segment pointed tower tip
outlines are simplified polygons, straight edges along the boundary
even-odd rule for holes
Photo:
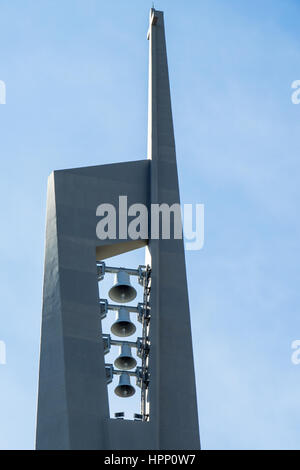
[[[161,13],[156,10],[155,11],[154,5],[150,10],[150,25],[154,24],[155,25],[157,23],[158,19],[158,13]]]
[[[161,11],[155,10],[155,8],[151,8],[150,10],[149,27],[147,35],[147,39],[149,40],[150,39],[150,35],[151,27],[157,25],[157,24],[159,21],[163,21],[163,12]]]

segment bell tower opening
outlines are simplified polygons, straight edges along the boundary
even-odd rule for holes
[[[149,413],[150,408],[148,400],[149,372],[148,362],[150,351],[150,341],[149,337],[150,323],[150,309],[149,305],[150,287],[150,268],[143,264],[145,257],[145,248],[140,248],[124,254],[112,257],[103,261],[98,259],[97,252],[97,269],[102,337],[105,360],[110,417],[112,419],[119,419],[143,421],[147,422],[150,418]]]

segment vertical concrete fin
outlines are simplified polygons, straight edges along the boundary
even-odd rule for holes
[[[40,362],[38,408],[37,421],[36,449],[40,450],[59,449],[70,449],[70,444],[68,412],[66,393],[63,334],[61,300],[59,281],[59,263],[57,237],[57,221],[55,191],[54,172],[49,176],[48,185],[45,261],[43,295],[43,303],[42,326]]]
[[[174,239],[171,228],[171,240],[162,239],[161,232],[159,239],[150,238],[149,249],[152,269],[151,290],[151,350],[149,363],[150,373],[150,419],[154,424],[158,449],[199,449],[200,444],[195,380],[185,259],[183,239]],[[148,158],[151,162],[150,176],[151,203],[172,205],[180,202],[172,112],[163,11],[150,10],[150,25],[148,34],[149,44],[149,105],[148,128]]]
[[[148,35],[149,43],[149,76],[148,107],[148,158],[154,161],[158,159],[169,159],[173,160],[175,157],[175,144],[171,102],[166,43],[164,21],[164,13],[152,8],[150,12],[150,23]]]

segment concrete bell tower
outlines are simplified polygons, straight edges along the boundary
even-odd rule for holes
[[[165,34],[163,12],[151,9],[148,35],[149,45],[149,88],[148,155],[146,160],[124,163],[55,171],[49,176],[48,187],[46,241],[38,406],[36,448],[40,449],[171,450],[198,450],[200,445],[194,367],[183,239],[131,239],[99,240],[96,235],[96,209],[100,203],[111,203],[117,208],[120,195],[127,195],[129,204],[142,203],[150,209],[151,204],[180,204]],[[151,286],[149,296],[150,321],[147,396],[147,419],[136,421],[111,419],[109,412],[107,378],[103,348],[99,302],[97,262],[144,246],[147,252],[147,263],[151,269]]]

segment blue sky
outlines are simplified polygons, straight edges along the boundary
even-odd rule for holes
[[[245,2],[230,0],[160,0],[154,6],[165,11],[169,62],[182,203],[205,203],[205,246],[200,252],[187,252],[187,261],[202,446],[206,449],[299,449],[300,415],[299,399],[300,367],[291,363],[291,341],[300,338],[299,299],[299,197],[300,107],[291,103],[291,83],[300,78],[299,2],[295,0],[254,0]],[[51,0],[15,0],[0,2],[0,77],[7,85],[7,105],[0,105],[0,151],[1,161],[0,210],[2,215],[0,288],[1,294],[0,339],[7,344],[7,366],[0,366],[0,449],[33,449],[35,431],[47,178],[52,170],[140,159],[146,156],[148,46],[146,38],[150,1]]]

